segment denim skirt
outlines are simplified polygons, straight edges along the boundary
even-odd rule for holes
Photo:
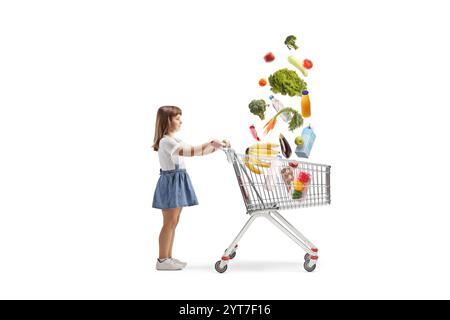
[[[164,209],[175,208],[198,205],[198,201],[191,181],[189,176],[185,169],[180,169],[176,168],[175,170],[170,170],[166,171],[160,170],[160,175],[153,198],[153,208]]]

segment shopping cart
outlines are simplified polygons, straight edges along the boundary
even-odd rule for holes
[[[315,271],[318,255],[318,248],[284,218],[278,211],[283,210],[303,208],[330,204],[331,200],[330,187],[330,166],[300,161],[236,154],[232,148],[224,148],[227,159],[233,166],[241,193],[245,204],[247,213],[250,217],[242,229],[224,253],[221,259],[214,264],[217,272],[222,273],[226,271],[229,261],[235,257],[238,243],[255,219],[259,217],[265,217],[303,249],[307,253],[304,257],[304,269],[309,272]]]

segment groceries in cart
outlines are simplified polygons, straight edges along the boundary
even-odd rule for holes
[[[309,125],[308,127],[304,128],[302,132],[302,140],[303,144],[299,144],[296,149],[295,152],[298,157],[304,158],[308,158],[309,156],[315,140],[316,136],[313,130]]]
[[[275,187],[275,182],[272,171],[271,169],[268,169],[268,173],[264,178],[264,185],[266,190],[269,191],[274,191]]]
[[[298,167],[299,163],[295,161],[291,161],[287,164],[291,167],[294,168],[294,169]]]
[[[271,161],[265,159],[263,160],[258,158],[254,158],[250,156],[250,161],[254,163],[257,166],[261,168],[270,168],[272,164],[271,165]]]
[[[298,174],[298,181],[299,181],[305,184],[309,183],[310,179],[310,175],[306,172],[302,171]]]
[[[295,169],[290,166],[282,168],[280,172],[286,188],[288,192],[292,192],[292,199],[296,200],[300,200],[305,198],[309,185],[310,178],[309,174],[304,171],[302,171],[297,174]]]
[[[301,171],[297,176],[294,182],[293,183],[293,189],[292,198],[295,200],[299,200],[306,199],[307,192],[309,188],[310,175],[307,173],[303,171]]]
[[[259,175],[263,173],[263,170],[257,167],[254,162],[255,161],[251,160],[249,156],[246,156],[244,159],[244,163],[247,168],[252,172]]]
[[[288,191],[289,192],[290,192],[292,188],[292,184],[294,180],[294,169],[293,169],[290,167],[285,167],[281,169],[281,175],[286,187]]]

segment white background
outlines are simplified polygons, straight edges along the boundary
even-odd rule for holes
[[[449,219],[448,127],[449,21],[444,1],[231,1],[2,1],[0,9],[0,298],[79,299],[347,299],[450,298]],[[232,168],[221,153],[186,160],[201,205],[183,210],[173,253],[190,264],[181,272],[155,272],[162,213],[152,207],[153,192],[158,178],[159,162],[151,148],[157,107],[170,104],[183,108],[183,127],[179,136],[188,143],[199,144],[215,138],[228,138],[238,152],[254,142],[247,127],[254,122],[261,135],[263,122],[248,112],[248,103],[255,98],[266,98],[271,92],[257,85],[258,80],[285,66],[290,51],[282,43],[288,34],[297,35],[300,48],[296,55],[315,62],[308,78],[313,116],[309,119],[318,136],[309,160],[332,165],[332,206],[281,212],[321,249],[317,270],[309,274],[302,269],[304,252],[266,220],[257,220],[242,240],[237,255],[225,274],[217,274],[213,266],[247,219]],[[266,141],[277,141],[277,132],[283,132],[292,140],[280,118],[275,131]],[[261,59],[270,50],[277,58],[269,65]],[[299,100],[284,99],[285,105],[294,106]]]

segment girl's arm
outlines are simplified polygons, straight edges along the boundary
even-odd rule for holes
[[[217,140],[213,140],[213,141],[196,146],[184,145],[178,149],[176,153],[181,156],[191,157],[194,156],[201,156],[209,154],[214,152],[219,148],[223,146],[224,146],[224,144]]]

